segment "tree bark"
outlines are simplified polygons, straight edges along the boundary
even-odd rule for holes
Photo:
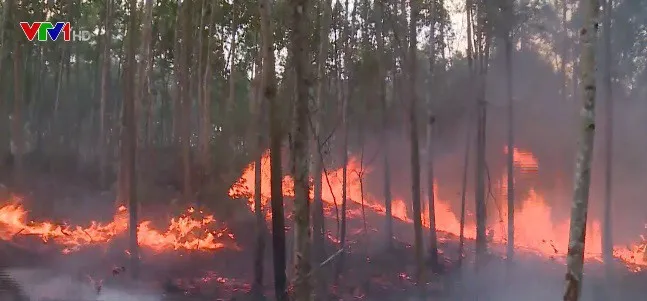
[[[308,67],[310,63],[309,58],[308,35],[310,35],[307,10],[309,5],[308,0],[290,0],[292,19],[292,35],[290,39],[290,45],[293,56],[296,89],[295,110],[295,124],[293,145],[294,179],[295,198],[294,211],[295,235],[295,263],[294,296],[296,301],[304,301],[311,300],[312,296],[310,281],[311,260],[310,255],[310,243],[311,231],[310,227],[309,194],[310,189],[309,172],[309,162],[308,144],[310,111],[309,106],[309,90],[311,81]]]
[[[323,6],[319,36],[320,40],[319,51],[317,61],[317,85],[315,109],[314,115],[313,144],[313,166],[312,173],[314,188],[314,195],[312,212],[313,226],[313,255],[314,263],[318,264],[324,261],[326,256],[325,245],[324,213],[322,197],[322,176],[324,160],[323,156],[321,132],[324,122],[323,102],[324,94],[324,88],[327,82],[326,66],[329,50],[329,38],[331,18],[332,0],[327,0],[322,3]],[[326,288],[321,271],[314,275],[315,286],[316,292],[315,297],[319,300],[325,300]]]
[[[112,0],[106,0],[105,9],[105,16],[104,25],[105,29],[102,53],[101,72],[101,84],[99,118],[98,154],[99,156],[99,181],[101,188],[106,184],[106,164],[108,153],[106,130],[106,105],[107,101],[110,76],[111,56],[112,11],[113,5]]]
[[[3,118],[0,121],[0,157],[3,161],[0,161],[0,167],[4,167],[5,163],[5,159],[10,153],[10,133],[8,119],[8,115],[9,109],[8,104],[5,100],[5,93],[0,92],[0,116]],[[3,8],[2,17],[0,23],[0,72],[5,72],[4,65],[5,57],[10,51],[5,42],[10,31],[7,31],[7,25],[10,24],[10,12],[13,8],[13,0],[5,0]],[[10,87],[4,85],[4,83],[0,83],[0,90],[4,91]]]
[[[384,28],[385,0],[376,0],[376,33],[378,60],[378,97],[381,106],[382,122],[381,135],[382,153],[384,169],[384,198],[386,219],[385,224],[385,228],[386,248],[390,251],[393,247],[393,236],[391,188],[390,178],[389,149],[388,124],[388,105],[386,95],[386,70],[385,65],[387,60],[384,49],[384,38],[385,32]]]
[[[211,73],[211,39],[205,38],[206,42],[204,60],[204,70],[201,79],[201,97],[199,100],[201,110],[199,132],[199,155],[203,171],[209,180],[211,177],[212,160],[211,155],[211,140],[213,132],[213,127],[211,119],[211,82],[212,78]],[[207,37],[212,37],[213,30],[215,19],[215,4],[213,1],[209,1],[210,11],[207,33]]]
[[[264,124],[263,111],[264,105],[262,91],[264,83],[262,68],[262,52],[263,46],[261,45],[256,56],[256,72],[252,87],[254,90],[254,96],[253,113],[256,131],[257,130],[255,150],[256,158],[254,168],[255,168],[254,179],[254,207],[256,222],[256,243],[254,259],[254,282],[252,286],[252,291],[259,299],[263,294],[265,238],[267,233],[264,210],[262,202],[262,162],[264,145],[263,144],[263,128]]]
[[[180,123],[181,139],[181,151],[183,182],[183,198],[185,203],[192,201],[193,196],[191,178],[191,126],[190,128],[191,115],[192,97],[190,89],[191,74],[189,65],[190,65],[191,50],[190,48],[192,31],[191,1],[182,2],[181,9],[182,14],[181,31],[180,54],[178,62],[180,69],[180,102],[181,119]]]
[[[416,265],[416,282],[422,293],[425,283],[425,272],[423,256],[423,243],[422,232],[420,166],[419,141],[418,133],[417,112],[417,101],[416,81],[417,77],[416,73],[417,59],[417,22],[419,13],[420,5],[418,0],[410,0],[409,44],[408,55],[408,66],[407,75],[409,95],[409,118],[410,130],[411,163],[412,197],[413,209],[414,231],[414,242]]]
[[[514,214],[515,210],[514,179],[514,106],[513,96],[512,52],[512,19],[514,15],[513,10],[514,0],[505,0],[503,10],[505,26],[504,38],[505,72],[505,91],[508,104],[508,125],[507,138],[508,140],[507,147],[507,223],[508,227],[507,232],[507,242],[506,255],[508,262],[512,262],[514,255],[514,245],[515,241],[514,236]]]
[[[12,134],[11,140],[13,148],[12,152],[14,157],[14,170],[13,168],[14,184],[19,186],[23,184],[23,162],[22,158],[24,150],[23,123],[23,75],[22,73],[24,69],[22,55],[22,46],[18,39],[14,40],[13,61],[13,68],[14,98],[12,118]]]
[[[435,0],[431,0],[431,21],[429,39],[429,45],[430,49],[429,58],[429,72],[427,86],[427,114],[426,131],[427,171],[427,178],[428,216],[430,224],[429,237],[429,253],[431,266],[435,269],[438,265],[438,247],[435,214],[435,196],[434,173],[433,150],[433,134],[435,118],[433,110],[433,101],[434,69],[436,58],[436,21],[437,9]]]
[[[612,212],[612,188],[613,166],[613,136],[614,108],[611,65],[611,56],[612,52],[611,43],[611,16],[613,4],[613,0],[604,0],[603,29],[604,54],[603,63],[603,81],[605,109],[605,165],[605,185],[604,202],[602,243],[603,251],[603,259],[606,266],[609,267],[613,259]]]
[[[136,164],[136,143],[137,139],[135,110],[136,92],[134,88],[136,68],[135,51],[136,31],[137,23],[135,11],[136,11],[136,0],[129,0],[129,6],[130,16],[127,37],[126,69],[124,81],[125,90],[122,120],[122,140],[123,156],[125,171],[124,175],[128,182],[127,188],[127,192],[129,216],[129,254],[131,262],[131,274],[133,279],[137,279],[139,275],[139,250],[137,234],[138,222],[138,205],[135,170]]]
[[[142,148],[146,148],[148,140],[148,127],[151,126],[148,122],[149,119],[147,118],[152,107],[152,97],[150,89],[152,70],[151,70],[153,57],[151,52],[153,17],[153,0],[146,0],[144,4],[144,14],[143,27],[141,35],[141,46],[140,51],[142,54],[142,59],[139,66],[139,81],[137,89],[138,97],[141,108],[143,109],[140,115],[144,120],[141,143],[143,142]]]
[[[461,265],[464,257],[464,235],[466,208],[467,181],[469,166],[469,158],[471,142],[471,134],[470,125],[468,124],[466,131],[466,139],[465,146],[464,161],[462,179],[461,195],[460,216],[459,245],[459,252],[458,262],[459,266]]]
[[[272,234],[274,270],[275,295],[277,301],[287,301],[286,261],[285,244],[285,226],[283,206],[282,181],[282,162],[281,158],[282,148],[281,107],[276,97],[277,92],[276,81],[274,51],[274,43],[273,30],[271,22],[271,2],[268,0],[260,0],[259,4],[261,24],[262,49],[263,63],[262,61],[263,83],[263,96],[269,105],[270,133],[270,142],[271,178],[270,182],[271,188]]]
[[[584,27],[580,31],[580,37],[582,46],[581,63],[581,77],[583,86],[580,134],[575,170],[574,193],[572,203],[568,253],[567,258],[566,285],[563,301],[576,301],[580,299],[582,283],[586,229],[591,171],[591,166],[595,129],[595,115],[596,81],[595,69],[596,63],[596,46],[599,12],[599,0],[590,0],[583,3],[585,7]]]

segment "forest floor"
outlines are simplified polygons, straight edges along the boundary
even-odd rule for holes
[[[251,289],[255,235],[254,216],[247,208],[245,200],[236,200],[223,197],[221,201],[205,205],[207,211],[226,224],[235,237],[238,249],[221,249],[213,251],[191,251],[171,250],[160,252],[142,251],[139,281],[134,282],[129,279],[130,269],[124,238],[116,239],[107,246],[88,247],[71,254],[61,254],[61,248],[32,237],[17,237],[9,241],[0,241],[0,262],[33,301],[49,301],[124,300],[153,301],[251,300]],[[384,222],[383,217],[368,210],[364,216],[349,218],[349,245],[344,256],[343,275],[336,281],[331,281],[334,271],[338,266],[340,255],[318,270],[327,282],[329,300],[420,300],[412,279],[415,271],[414,253],[412,247],[403,241],[411,241],[413,229],[410,224],[395,222],[394,231],[398,236],[393,248],[387,251],[384,237],[379,230]],[[480,300],[504,301],[509,300],[557,300],[561,296],[564,267],[561,261],[532,254],[519,254],[513,267],[508,267],[501,256],[492,255],[485,265],[476,273],[471,262],[472,242],[466,241],[467,256],[461,268],[456,262],[457,237],[441,232],[439,238],[442,269],[434,272],[428,267],[427,300],[473,300],[478,295]],[[85,224],[92,220],[109,221],[114,211],[114,193],[88,188],[81,184],[75,185],[61,177],[31,174],[28,188],[19,190],[32,219],[65,220],[72,224]],[[630,272],[622,266],[616,266],[613,280],[603,279],[599,264],[588,264],[583,300],[633,300],[647,297],[647,290],[643,284],[647,281],[647,274]],[[172,200],[179,197],[178,192],[160,187],[156,190],[155,201],[144,201],[142,218],[160,222],[179,210]],[[273,293],[271,242],[267,236],[264,263],[265,294],[271,301]],[[332,238],[327,240],[326,253],[331,256],[339,247]],[[292,234],[287,233],[288,267],[292,261]],[[613,283],[606,298],[599,290],[609,283]],[[336,219],[327,219],[328,228],[336,228]],[[287,274],[288,280],[292,279],[293,273],[289,268]]]

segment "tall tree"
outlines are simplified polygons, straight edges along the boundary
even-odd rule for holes
[[[428,214],[430,225],[429,249],[430,259],[432,267],[438,266],[438,256],[437,235],[435,217],[435,195],[433,155],[433,134],[435,118],[433,108],[433,101],[434,69],[436,61],[436,26],[438,10],[436,0],[431,0],[430,11],[429,55],[429,69],[426,98],[427,112],[426,133],[427,169],[427,174]]]
[[[108,96],[108,89],[110,77],[110,70],[112,58],[111,55],[111,46],[112,40],[111,36],[112,30],[112,20],[113,0],[105,0],[105,6],[104,29],[101,68],[101,78],[99,107],[99,127],[98,144],[99,181],[101,186],[106,184],[106,164],[108,153],[106,130],[106,104]]]
[[[419,15],[420,5],[419,0],[410,0],[409,42],[407,60],[408,64],[407,73],[407,78],[409,94],[409,123],[411,155],[411,167],[412,193],[414,228],[414,242],[416,265],[416,282],[418,286],[422,288],[425,283],[423,252],[421,197],[420,160],[417,114],[417,93],[416,89],[417,69],[417,24]]]
[[[322,174],[324,161],[322,147],[324,142],[321,136],[322,128],[325,122],[323,109],[324,89],[327,83],[326,64],[329,52],[329,38],[331,18],[332,0],[327,0],[322,3],[322,11],[319,32],[320,46],[317,61],[317,79],[316,96],[313,115],[315,120],[314,124],[312,142],[313,140],[313,166],[312,173],[314,189],[314,195],[312,212],[313,226],[313,259],[316,264],[323,262],[325,255],[325,242],[324,213],[322,197]],[[316,296],[318,300],[323,300],[325,292],[324,279],[321,273],[314,274],[315,280]]]
[[[382,156],[384,168],[384,198],[386,218],[385,225],[386,246],[388,250],[393,248],[393,227],[390,173],[389,152],[388,123],[388,118],[389,114],[386,93],[386,68],[387,58],[385,52],[385,44],[384,40],[385,32],[384,26],[385,14],[385,2],[388,0],[376,0],[376,33],[378,61],[378,96],[381,107],[381,118],[382,125],[381,132]]]
[[[23,180],[23,158],[24,148],[23,125],[23,86],[23,73],[24,65],[22,56],[23,48],[22,44],[16,35],[14,38],[14,45],[12,61],[13,59],[13,73],[14,93],[13,110],[11,118],[12,123],[11,140],[11,149],[14,159],[14,183],[17,185],[21,185]],[[17,1],[17,7],[20,7],[20,1]]]
[[[503,0],[503,22],[504,30],[503,34],[504,44],[505,68],[505,92],[508,104],[507,155],[507,223],[508,227],[507,232],[507,241],[506,256],[509,262],[512,262],[514,255],[514,211],[515,213],[514,183],[514,104],[512,92],[513,83],[512,82],[513,77],[512,70],[512,40],[513,42],[512,33],[514,0]]]
[[[180,32],[180,42],[179,57],[177,57],[177,62],[179,69],[179,76],[180,100],[179,109],[181,113],[180,126],[180,143],[181,149],[180,154],[182,162],[182,172],[183,196],[184,202],[191,202],[193,196],[191,178],[191,123],[192,94],[190,89],[191,85],[191,70],[190,66],[191,58],[191,49],[193,32],[192,1],[187,1],[181,3],[180,18],[181,24],[179,24]]]
[[[137,5],[137,0],[128,1],[129,12],[127,38],[126,63],[123,81],[124,87],[124,98],[122,120],[122,151],[125,171],[123,175],[128,182],[126,186],[127,192],[126,196],[128,201],[129,219],[129,254],[131,261],[131,272],[133,278],[137,278],[139,274],[139,250],[137,234],[138,216],[138,205],[135,169],[136,165],[136,144],[137,138],[135,109],[136,93],[135,89],[136,69],[136,61],[135,56],[137,19],[136,15]]]
[[[152,62],[153,58],[151,49],[153,37],[152,29],[153,23],[153,0],[146,0],[144,4],[143,28],[141,34],[141,44],[140,53],[143,55],[139,67],[139,80],[137,89],[139,104],[144,109],[139,115],[143,118],[144,125],[142,133],[143,137],[142,141],[144,145],[148,143],[149,123],[149,118],[152,107],[151,83],[152,69]]]
[[[477,114],[476,161],[475,185],[476,221],[476,266],[478,267],[487,251],[486,226],[487,213],[486,208],[485,178],[486,168],[486,139],[487,111],[485,95],[485,87],[486,73],[488,62],[489,33],[488,28],[487,1],[478,1],[469,9],[474,11],[471,15],[476,18],[476,22],[471,22],[477,27],[473,32],[475,39],[475,49],[478,60],[475,77],[475,85]]]
[[[310,255],[310,228],[309,193],[310,189],[308,144],[310,111],[309,106],[309,91],[311,83],[310,75],[308,66],[310,62],[308,41],[310,33],[308,19],[308,0],[290,0],[292,22],[291,27],[290,48],[293,58],[295,81],[296,87],[294,136],[292,152],[294,165],[294,186],[295,191],[294,212],[295,234],[295,277],[294,281],[295,291],[295,301],[310,301],[312,296],[310,281],[311,260]]]
[[[580,38],[582,47],[581,62],[582,102],[580,134],[576,159],[574,190],[570,224],[565,291],[563,301],[579,301],[581,291],[584,259],[585,240],[591,173],[591,166],[595,129],[596,77],[595,73],[596,63],[596,44],[598,32],[599,6],[599,0],[582,1],[585,7],[584,27],[580,31]]]
[[[259,0],[259,6],[260,10],[262,47],[263,96],[269,105],[270,137],[271,200],[272,220],[272,235],[274,270],[275,294],[277,301],[287,301],[286,259],[285,246],[285,226],[283,206],[282,181],[282,146],[281,109],[280,104],[276,98],[277,91],[276,82],[274,50],[274,41],[273,30],[271,20],[271,2],[268,0]]]
[[[262,202],[262,165],[264,141],[263,125],[264,127],[263,108],[266,107],[263,102],[261,90],[263,86],[264,82],[262,70],[262,52],[263,46],[261,44],[259,50],[256,56],[256,66],[255,75],[253,83],[253,116],[256,130],[255,149],[254,149],[256,156],[254,168],[254,207],[256,222],[256,242],[254,258],[254,282],[252,286],[252,291],[257,297],[261,297],[263,293],[264,257],[265,247],[265,237],[267,233],[266,224],[264,216],[264,210]]]
[[[560,93],[563,101],[565,102],[568,98],[567,87],[567,80],[568,80],[566,68],[567,63],[568,59],[568,41],[569,37],[567,23],[567,0],[561,0],[561,3],[554,3],[560,7],[561,14],[562,40],[560,59],[560,77],[561,86]]]
[[[198,101],[201,109],[199,130],[198,128],[199,141],[198,150],[202,169],[208,180],[211,179],[212,160],[211,155],[211,144],[213,129],[213,125],[211,119],[211,71],[211,57],[212,47],[211,43],[216,14],[215,12],[216,6],[216,2],[204,0],[209,3],[207,8],[209,20],[207,24],[206,37],[204,37],[204,46],[200,47],[204,49],[203,62],[203,73],[201,77],[201,97]],[[258,85],[262,85],[259,80]],[[258,57],[262,56],[259,52]],[[258,66],[259,70],[262,67]]]
[[[10,12],[13,8],[13,0],[5,0],[3,6],[2,17],[0,20],[0,73],[0,80],[2,79],[2,75],[5,74],[4,64],[7,54],[9,54],[11,50],[8,46],[6,42],[8,40],[10,31],[7,30],[9,24],[13,24],[10,19]],[[8,121],[6,117],[8,112],[8,102],[6,102],[4,91],[7,91],[9,87],[5,86],[4,82],[0,84],[1,93],[0,91],[0,114],[3,118],[0,122],[0,158],[7,158],[10,142],[9,136]],[[4,160],[1,161],[0,166],[4,166]]]
[[[614,106],[613,95],[611,61],[612,48],[611,47],[611,17],[613,6],[613,0],[604,0],[603,3],[603,55],[603,85],[605,108],[605,160],[605,185],[603,223],[602,243],[603,249],[603,258],[605,265],[610,266],[613,256],[612,221],[612,204],[613,150],[613,119]]]

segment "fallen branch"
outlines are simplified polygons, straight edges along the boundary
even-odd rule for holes
[[[308,277],[312,276],[315,272],[317,272],[327,264],[331,262],[334,258],[340,255],[344,250],[344,248],[340,248],[339,250],[334,253],[325,260],[322,262],[317,266],[312,269],[308,275]]]

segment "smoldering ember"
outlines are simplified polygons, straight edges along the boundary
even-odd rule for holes
[[[0,301],[31,301],[368,300],[609,301],[642,300],[647,296],[647,187],[647,143],[642,134],[647,117],[647,2],[602,0],[557,1],[471,0],[327,0],[43,1],[3,0],[0,8]],[[71,33],[90,33],[90,39],[69,38]]]

